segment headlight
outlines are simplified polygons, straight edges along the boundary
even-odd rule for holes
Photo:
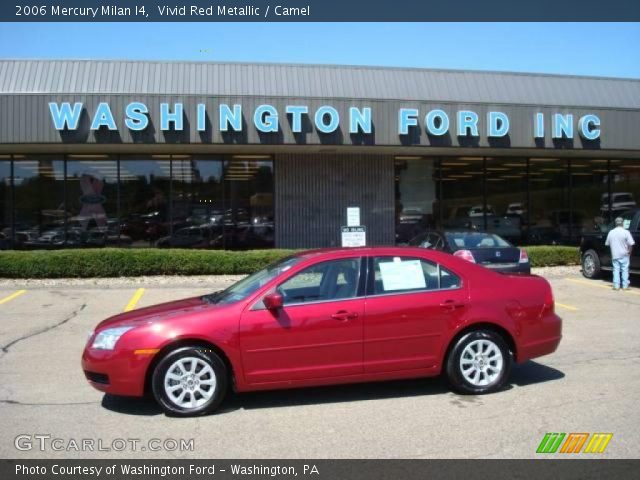
[[[126,332],[130,330],[135,327],[129,326],[125,327],[110,328],[106,329],[97,334],[94,340],[91,348],[109,350],[113,350],[116,343],[121,336]]]

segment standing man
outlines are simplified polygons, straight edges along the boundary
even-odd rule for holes
[[[630,259],[632,248],[635,243],[629,231],[623,227],[624,220],[620,217],[615,218],[615,228],[609,232],[605,243],[606,246],[610,246],[613,269],[613,290],[620,290],[620,273],[622,276],[622,290],[630,290],[629,271]]]

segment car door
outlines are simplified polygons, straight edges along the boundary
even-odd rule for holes
[[[640,213],[635,213],[635,220],[632,215],[630,215],[629,230],[635,243],[632,248],[632,252],[630,260],[630,269],[636,271],[640,271]]]
[[[360,256],[319,262],[293,275],[277,286],[276,291],[282,295],[284,307],[275,311],[267,310],[260,302],[244,312],[241,318],[240,335],[243,365],[246,379],[250,384],[335,377],[362,373],[362,347],[364,304],[364,279],[361,270],[362,261]]]
[[[422,258],[410,257],[377,256],[369,259],[369,279],[365,307],[364,342],[364,373],[371,373],[433,368],[437,364],[443,337],[451,321],[458,321],[467,309],[469,299],[466,286],[459,276],[442,266]]]

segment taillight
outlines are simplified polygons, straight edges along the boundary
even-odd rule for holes
[[[555,307],[554,302],[554,298],[552,290],[552,288],[547,283],[545,298],[543,308],[543,314],[547,312],[554,312]]]
[[[455,256],[463,259],[472,263],[475,263],[475,260],[470,250],[458,250],[453,253],[454,257]]]
[[[529,261],[528,255],[525,249],[520,249],[520,254],[519,263],[528,263]]]

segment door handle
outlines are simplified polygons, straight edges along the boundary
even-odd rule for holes
[[[449,299],[444,301],[440,303],[440,307],[444,309],[453,311],[454,310],[458,308],[463,308],[466,304],[463,302]]]
[[[354,319],[358,317],[358,313],[354,312],[343,311],[339,311],[331,315],[331,318],[337,320],[343,321],[350,320]]]

